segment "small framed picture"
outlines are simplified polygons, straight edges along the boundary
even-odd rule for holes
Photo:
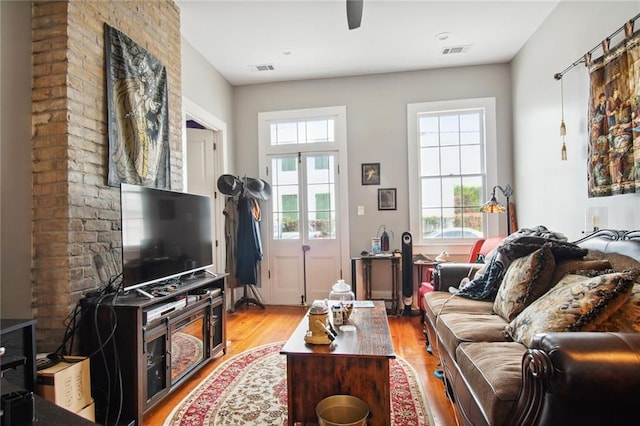
[[[380,185],[380,163],[362,163],[362,185]]]
[[[386,188],[384,189],[378,189],[378,210],[396,210],[397,206],[396,205],[396,188]]]

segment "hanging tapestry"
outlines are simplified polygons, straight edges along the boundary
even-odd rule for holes
[[[164,65],[157,59],[123,33],[105,24],[105,46],[107,86],[109,148],[109,166],[108,185],[118,187],[122,182],[165,189],[170,189],[170,163],[168,129],[167,74]]]
[[[626,39],[613,48],[608,48],[606,40],[603,44],[605,51],[603,56],[589,63],[590,81],[589,122],[591,126],[589,138],[588,155],[588,197],[600,197],[628,193],[640,192],[640,32],[633,33],[633,24],[629,23],[625,28]]]

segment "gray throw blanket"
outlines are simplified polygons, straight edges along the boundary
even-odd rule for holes
[[[539,226],[531,229],[523,228],[507,237],[498,245],[494,253],[487,256],[487,265],[483,273],[479,274],[465,286],[459,290],[456,294],[463,297],[479,300],[494,300],[506,271],[513,260],[530,254],[544,245],[548,245],[553,253],[556,262],[567,259],[581,259],[587,254],[587,250],[581,248],[573,243],[569,243],[564,235],[559,233],[550,231],[545,226]]]

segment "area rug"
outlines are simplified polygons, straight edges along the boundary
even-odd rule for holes
[[[286,357],[279,352],[284,343],[277,342],[254,348],[232,357],[222,363],[196,388],[176,406],[164,422],[164,426],[219,425],[235,426],[240,425],[287,425],[287,415]],[[415,371],[404,359],[398,357],[390,361],[391,416],[393,425],[412,426],[423,426],[434,425],[421,384]]]

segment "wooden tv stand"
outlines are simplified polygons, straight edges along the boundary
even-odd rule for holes
[[[207,275],[151,286],[144,291],[155,296],[150,298],[135,291],[127,293],[88,297],[81,301],[82,321],[80,332],[81,355],[91,356],[91,372],[92,394],[96,404],[96,420],[102,424],[133,424],[142,425],[143,415],[162,400],[215,356],[226,352],[225,286],[226,274]]]

